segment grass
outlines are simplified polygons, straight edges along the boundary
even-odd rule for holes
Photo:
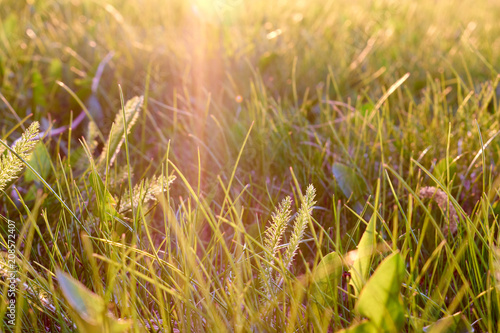
[[[5,332],[248,331],[409,331],[498,330],[500,317],[498,232],[500,207],[498,166],[500,155],[499,83],[500,27],[496,23],[500,10],[493,1],[288,1],[170,0],[126,1],[0,0],[0,132],[2,157],[0,175],[0,245],[3,257],[0,314]],[[35,148],[33,140],[15,141],[38,121],[43,134]],[[9,250],[15,251],[15,298],[9,295]],[[6,316],[10,299],[15,299],[15,319],[11,326]],[[77,126],[68,126],[75,119],[85,119]]]

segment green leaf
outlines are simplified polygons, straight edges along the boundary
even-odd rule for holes
[[[359,242],[358,247],[354,261],[349,272],[351,275],[351,280],[349,283],[354,289],[354,294],[359,295],[368,278],[370,272],[372,257],[377,245],[377,214],[372,214],[364,233]],[[374,207],[378,207],[378,203],[380,196],[380,180],[377,184],[377,188],[375,194],[375,200]]]
[[[50,61],[48,72],[51,81],[55,81],[61,79],[62,77],[62,72],[63,66],[61,60],[57,58],[55,58]]]
[[[467,320],[464,315],[459,312],[451,316],[443,317],[445,318],[440,319],[433,324],[425,327],[423,329],[424,332],[435,333],[464,333],[473,332],[472,326],[470,324]]]
[[[80,330],[85,331],[85,328],[96,327],[102,326],[104,322],[104,315],[106,310],[103,299],[89,290],[81,283],[62,271],[57,271],[56,274],[61,290],[67,302],[67,305],[74,311],[78,318],[74,318]],[[83,324],[79,326],[78,321]]]
[[[118,320],[111,315],[107,310],[104,302],[102,298],[89,290],[81,283],[62,271],[58,270],[56,274],[61,290],[71,311],[70,313],[78,328],[79,332],[84,333],[94,333],[98,332],[115,333],[119,333],[127,331],[131,325],[131,321]]]
[[[46,101],[45,99],[47,94],[42,75],[37,69],[34,69],[32,73],[32,78],[33,100],[33,104],[37,106],[46,106]]]
[[[379,266],[373,275],[360,293],[356,306],[356,311],[362,316],[366,317],[378,328],[385,331],[394,332],[399,332],[404,323],[404,312],[400,290],[405,271],[403,259],[399,253],[395,253],[386,258]]]
[[[443,158],[436,164],[433,171],[433,175],[439,180],[444,183],[446,183],[447,175],[447,167],[446,158]],[[457,164],[450,158],[448,159],[449,163],[449,173],[450,181],[455,179],[453,178],[457,171]]]
[[[2,23],[1,28],[3,29],[5,36],[17,36],[14,38],[18,38],[18,34],[16,33],[20,30],[19,28],[23,25],[19,24],[19,17],[18,13],[12,12],[6,18],[1,21],[0,22]]]
[[[369,222],[357,247],[357,251],[356,256],[350,270],[349,271],[351,275],[350,285],[353,286],[355,295],[358,295],[363,287],[369,275],[371,264],[372,256],[377,246],[376,239],[377,234],[376,227],[377,214],[372,214]],[[378,201],[380,194],[380,182],[378,182],[376,191],[374,208],[378,206]]]
[[[33,152],[29,160],[29,165],[41,176],[45,179],[49,176],[51,169],[50,156],[44,144],[39,142],[35,147]],[[33,181],[38,180],[37,176],[29,169],[25,172],[25,181]]]
[[[362,237],[358,246],[357,255],[351,268],[349,271],[351,276],[350,285],[353,286],[355,294],[358,295],[362,289],[368,277],[373,253],[376,247],[376,220],[375,215],[373,215]]]
[[[363,207],[360,202],[362,199],[364,194],[368,192],[367,190],[367,186],[364,180],[356,173],[354,169],[345,165],[341,163],[334,163],[332,167],[332,172],[342,192],[346,197],[354,202],[354,207],[357,212],[361,212]]]
[[[366,114],[373,110],[375,108],[375,104],[372,102],[366,102],[368,103],[364,103],[359,110],[359,111],[362,116],[366,116]]]
[[[342,260],[336,252],[331,252],[324,257],[314,270],[313,275],[313,290],[311,294],[315,302],[312,302],[313,312],[320,318],[322,313],[323,313],[322,308],[327,307],[331,307],[337,303],[337,286],[341,278],[343,265]]]

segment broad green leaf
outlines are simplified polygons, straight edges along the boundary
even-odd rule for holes
[[[366,116],[366,114],[373,110],[375,108],[375,104],[372,102],[367,102],[369,103],[364,103],[359,110],[359,111],[362,116]]]
[[[19,14],[15,12],[11,12],[8,16],[1,21],[2,24],[1,27],[3,29],[5,36],[17,36],[16,32],[18,32],[20,27],[22,26],[19,22],[19,18],[20,18]]]
[[[447,167],[446,158],[443,158],[436,164],[433,171],[433,175],[439,180],[445,183],[447,178]],[[449,160],[448,158],[449,164],[449,171],[450,181],[455,180],[454,175],[455,175],[457,171],[457,167],[456,162],[455,162],[450,158]]]
[[[369,272],[371,265],[372,256],[376,247],[376,219],[374,214],[365,230],[358,246],[357,254],[353,264],[349,271],[351,276],[350,285],[353,286],[355,294],[358,295],[362,289],[369,275]]]
[[[367,192],[367,186],[364,180],[358,175],[354,169],[345,165],[341,163],[334,163],[332,167],[332,172],[336,180],[336,181],[342,192],[347,198],[351,199],[354,204],[354,208],[358,213],[362,211],[362,205],[360,201]]]
[[[336,252],[331,252],[325,256],[314,270],[312,284],[312,299],[311,306],[313,312],[317,318],[321,318],[323,312],[323,308],[332,307],[337,303],[337,286],[342,275],[342,260]]]
[[[54,82],[62,78],[62,71],[63,67],[61,59],[55,58],[50,61],[48,72],[51,81]]]
[[[456,314],[442,318],[437,321],[433,324],[425,327],[423,329],[424,332],[435,333],[466,333],[473,332],[472,327],[465,317],[460,313],[456,313]]]
[[[74,311],[78,318],[75,318],[77,325],[82,332],[88,332],[85,328],[98,327],[102,327],[104,322],[104,316],[106,309],[104,302],[99,296],[89,290],[81,283],[62,271],[57,271],[56,275],[60,287],[69,307]],[[81,321],[81,325],[77,324]]]
[[[368,277],[371,265],[372,256],[376,248],[376,235],[377,237],[376,227],[377,215],[373,213],[357,247],[357,254],[350,270],[349,271],[351,275],[350,285],[353,286],[355,295],[358,295],[365,284]],[[378,202],[380,191],[380,181],[377,185],[374,208],[378,206]]]
[[[58,270],[56,274],[60,287],[70,309],[70,313],[78,328],[79,332],[84,333],[120,333],[125,332],[131,327],[131,322],[124,320],[118,320],[109,313],[102,298],[89,290],[81,283],[62,271]]]
[[[342,274],[343,265],[340,256],[335,252],[331,252],[324,257],[315,269],[313,273],[313,289],[312,294],[313,300],[312,304],[313,310],[317,317],[321,317],[322,307],[331,307],[337,302],[337,286]]]
[[[33,152],[29,160],[30,166],[40,175],[45,179],[49,176],[51,169],[50,156],[46,148],[43,143],[39,142],[35,147]],[[25,172],[25,181],[33,181],[38,180],[37,176],[29,169]]]
[[[33,100],[33,104],[37,106],[46,106],[46,95],[47,95],[45,86],[43,80],[42,74],[36,69],[34,69],[32,73],[32,82]]]
[[[381,330],[391,332],[399,332],[404,323],[404,312],[400,290],[405,271],[403,259],[399,253],[395,253],[386,258],[379,266],[360,293],[356,306],[356,310],[360,315],[368,318],[375,326]]]

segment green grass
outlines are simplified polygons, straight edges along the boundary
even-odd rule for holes
[[[134,1],[0,0],[0,137],[5,145],[0,145],[0,247],[2,251],[0,318],[9,312],[8,235],[16,234],[16,325],[3,321],[3,332],[234,331],[238,332],[353,331],[420,331],[431,324],[435,333],[461,325],[480,331],[497,332],[500,321],[499,269],[500,157],[500,83],[500,9],[494,1],[302,1],[162,0]],[[43,133],[69,125],[83,111],[83,123],[43,137],[33,149],[31,139],[20,154],[12,144],[37,120]]]

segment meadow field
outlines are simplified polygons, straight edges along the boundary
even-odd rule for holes
[[[497,332],[500,328],[500,85],[500,6],[496,0],[467,0],[309,0],[0,0],[0,304],[1,332]]]

